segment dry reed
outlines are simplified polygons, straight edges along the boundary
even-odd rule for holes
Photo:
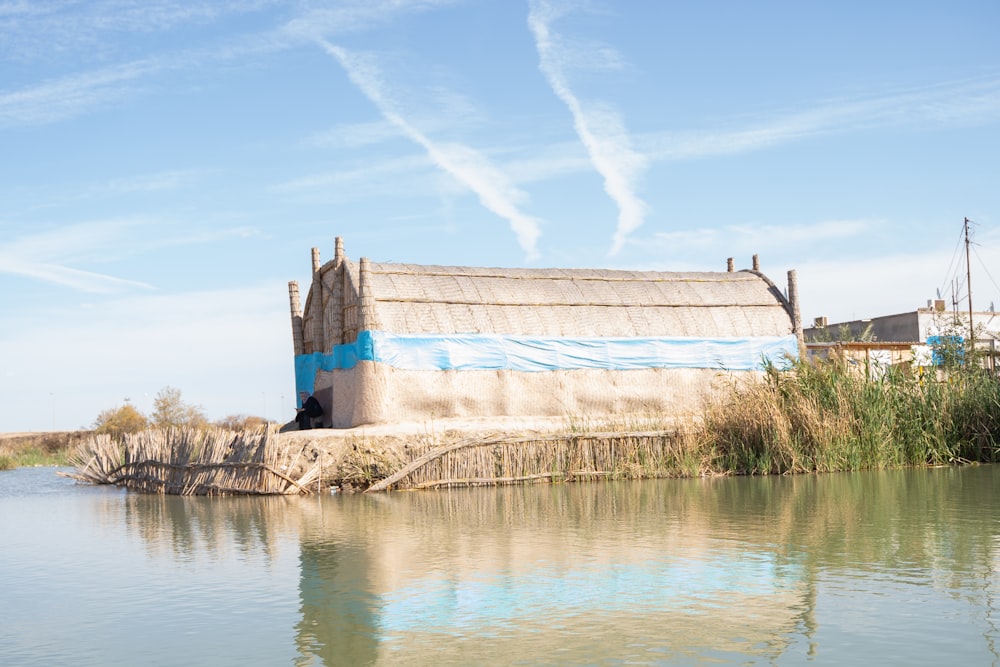
[[[319,483],[320,463],[302,462],[302,448],[291,445],[281,447],[270,428],[241,432],[185,429],[149,430],[127,435],[120,441],[105,435],[95,435],[70,456],[75,472],[63,474],[82,482],[93,484],[112,484],[140,492],[176,495],[285,495],[310,493],[310,485]]]
[[[952,368],[939,374],[913,375],[896,366],[874,374],[871,368],[834,360],[815,364],[798,363],[787,373],[771,369],[763,382],[735,385],[708,407],[701,436],[711,453],[711,468],[732,474],[774,474],[894,468],[904,466],[996,461],[1000,446],[1000,382],[976,368]]]
[[[600,432],[553,434],[534,434],[514,436],[492,435],[461,440],[425,451],[395,472],[368,487],[368,491],[381,491],[393,488],[420,488],[509,484],[542,481],[566,481],[614,478],[662,477],[692,469],[688,440],[675,430],[641,432]]]

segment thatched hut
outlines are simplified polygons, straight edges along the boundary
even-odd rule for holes
[[[349,261],[338,237],[333,260],[321,266],[319,251],[313,248],[311,287],[302,309],[297,282],[289,282],[297,390],[315,394],[325,409],[327,424],[336,428],[453,418],[526,417],[601,417],[628,414],[680,416],[696,413],[723,374],[759,372],[765,363],[782,363],[799,355],[801,336],[794,273],[789,271],[788,298],[760,271],[756,257],[750,270],[716,272],[657,272],[586,269],[526,269],[437,266]]]

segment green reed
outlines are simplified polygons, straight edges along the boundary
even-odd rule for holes
[[[68,454],[67,450],[49,451],[40,447],[28,447],[11,452],[0,451],[0,470],[8,470],[21,467],[48,466],[63,466],[68,465]]]
[[[706,413],[702,441],[709,450],[709,467],[715,471],[749,474],[770,474],[848,470],[957,463],[966,461],[995,462],[1000,438],[1000,382],[978,369],[956,369],[915,374],[900,368],[877,369],[840,361],[826,361],[819,363],[799,362],[786,372],[768,368],[763,382],[735,384],[711,404]]]

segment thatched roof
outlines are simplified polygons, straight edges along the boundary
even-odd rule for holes
[[[536,336],[629,337],[644,336],[689,336],[708,337],[783,336],[792,333],[792,318],[785,298],[764,275],[754,271],[714,272],[649,272],[585,269],[525,269],[414,265],[370,262],[364,280],[374,301],[374,321],[379,329],[400,333],[481,333]],[[346,261],[348,274],[358,276],[358,266]]]

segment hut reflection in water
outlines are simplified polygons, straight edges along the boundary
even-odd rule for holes
[[[991,498],[997,471],[987,467],[748,479],[656,480],[636,482],[551,485],[313,498],[188,499],[140,496],[131,503],[161,503],[160,519],[150,519],[149,507],[131,525],[139,531],[170,531],[179,551],[196,542],[222,549],[299,549],[300,618],[294,628],[300,664],[356,664],[506,662],[578,662],[591,655],[656,662],[687,657],[773,660],[783,655],[831,655],[848,649],[819,639],[832,633],[866,633],[863,615],[839,616],[835,628],[819,619],[836,614],[836,600],[819,592],[839,581],[856,580],[866,595],[918,595],[969,606],[961,613],[978,617],[969,628],[983,653],[994,655],[995,628],[993,607],[998,517]]]

